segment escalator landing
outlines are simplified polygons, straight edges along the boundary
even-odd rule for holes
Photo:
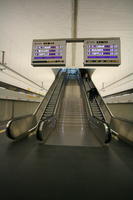
[[[62,124],[62,126],[57,126],[54,131],[53,131],[51,135],[47,140],[45,144],[52,145],[60,145],[77,146],[85,146],[94,147],[98,147],[102,146],[102,145],[95,136],[91,128],[92,127],[86,126],[88,127],[82,127],[79,125],[69,125],[71,124],[66,125]],[[87,131],[87,130],[84,129],[88,129],[88,134]]]

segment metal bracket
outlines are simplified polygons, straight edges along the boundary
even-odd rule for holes
[[[5,59],[5,51],[1,51],[2,55],[2,62],[1,60],[0,65],[3,65],[1,66],[0,67],[0,71],[2,71],[6,69],[5,64],[6,66]]]
[[[6,67],[3,66],[1,62],[0,65],[0,71],[2,71],[6,70]]]

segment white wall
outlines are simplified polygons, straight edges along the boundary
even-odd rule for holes
[[[130,74],[133,73],[133,0],[92,0],[94,1],[88,0],[79,0],[79,4],[78,27],[78,37],[121,37],[121,65],[116,68],[107,68],[103,67],[95,70],[92,77],[95,83],[99,89],[102,88],[102,82],[104,82],[105,87],[110,84],[129,74],[132,75],[127,78],[121,81],[116,84],[114,84],[110,87],[105,88],[105,90],[100,92],[104,95],[124,90],[125,89],[133,88],[133,75]]]
[[[48,69],[42,68],[35,68],[31,66],[31,54],[32,40],[35,39],[59,38],[66,37],[70,37],[71,31],[70,32],[71,26],[71,1],[61,0],[16,0],[0,0],[0,50],[4,50],[6,53],[5,60],[8,66],[31,79],[40,85],[44,82],[44,87],[48,89],[51,83],[54,79],[54,75],[50,68],[46,68]],[[25,84],[24,82],[15,79],[3,73],[0,73],[0,80],[5,81],[9,83],[17,85],[20,87],[29,88],[34,91],[40,90],[34,85]]]
[[[55,76],[52,70],[50,69],[44,69],[46,70],[42,72],[42,80],[41,78],[37,83],[41,86],[40,87],[25,79],[18,75],[17,75],[9,70],[5,69],[7,70],[4,70],[0,71],[0,81],[5,82],[9,84],[14,85],[21,88],[37,93],[44,95],[45,95],[45,92],[46,94],[48,88],[49,88],[55,77]],[[34,80],[33,78],[33,74],[31,71],[31,76],[29,78],[30,80]],[[20,74],[24,74],[27,78],[28,77],[27,74],[22,73]],[[1,66],[0,64],[0,68],[3,68],[2,64]],[[37,73],[36,75],[37,77],[39,73]],[[41,80],[44,82],[42,84]],[[19,71],[18,69],[17,71]],[[43,89],[42,87],[43,85]]]

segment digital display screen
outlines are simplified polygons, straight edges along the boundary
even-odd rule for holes
[[[45,40],[33,40],[32,51],[32,65],[35,66],[65,66],[66,60],[66,41],[64,40],[55,40],[51,41]]]
[[[109,38],[105,39],[97,38],[99,39],[95,39],[85,40],[84,43],[84,66],[101,66],[110,65],[116,66],[120,65],[120,38]]]

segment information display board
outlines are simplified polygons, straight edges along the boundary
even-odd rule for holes
[[[120,51],[120,38],[89,38],[91,39],[84,40],[84,66],[117,66],[121,64]]]
[[[64,40],[33,40],[32,49],[32,59],[31,64],[34,66],[65,66],[66,64],[66,41]]]

